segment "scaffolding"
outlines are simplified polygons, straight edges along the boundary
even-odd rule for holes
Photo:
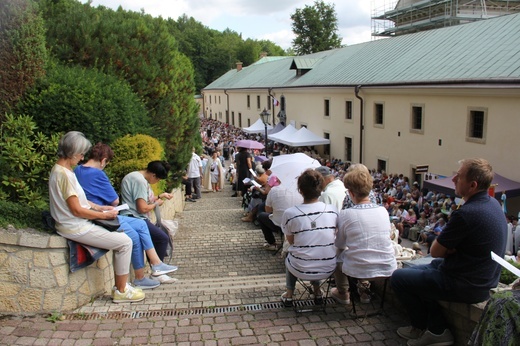
[[[374,39],[395,36],[443,27],[457,25],[498,16],[520,12],[520,0],[496,0],[492,1],[486,0],[372,0],[371,6],[372,14],[372,36]]]

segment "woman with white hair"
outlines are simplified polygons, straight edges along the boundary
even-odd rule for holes
[[[134,288],[127,284],[130,268],[132,249],[132,240],[123,232],[111,232],[104,228],[95,224],[90,220],[99,219],[109,220],[117,218],[118,212],[111,206],[102,206],[89,202],[73,171],[74,167],[80,162],[91,147],[91,142],[80,132],[72,131],[65,134],[60,140],[58,147],[58,159],[51,172],[49,180],[49,196],[50,212],[56,223],[57,233],[66,238],[84,244],[103,249],[114,251],[115,290],[112,301],[116,303],[129,302],[135,302],[143,300],[145,296],[142,290]]]

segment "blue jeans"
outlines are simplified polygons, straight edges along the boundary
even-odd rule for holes
[[[391,285],[395,294],[407,311],[413,327],[421,329],[426,329],[435,334],[442,334],[447,327],[446,321],[443,315],[439,300],[446,301],[468,303],[476,303],[487,299],[486,294],[489,290],[473,290],[469,287],[462,287],[453,279],[445,275],[438,267],[442,263],[443,259],[436,259],[427,265],[417,266],[409,268],[398,269],[391,275]]]
[[[132,242],[132,253],[131,260],[134,270],[143,268],[145,266],[144,259],[144,251],[148,250],[154,247],[147,224],[143,219],[119,215],[118,216],[118,220],[122,229],[127,236],[131,238]]]

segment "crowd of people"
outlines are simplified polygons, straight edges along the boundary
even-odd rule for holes
[[[304,171],[299,177],[297,189],[292,189],[270,171],[271,160],[257,160],[259,153],[237,148],[238,154],[233,157],[233,142],[248,136],[233,129],[224,136],[228,141],[228,157],[235,170],[232,181],[236,183],[236,196],[241,196],[246,214],[241,218],[245,222],[255,222],[263,231],[266,250],[278,251],[282,248],[285,255],[287,285],[281,299],[285,306],[291,306],[297,278],[310,281],[316,303],[321,299],[320,281],[333,275],[336,283],[330,294],[339,304],[348,304],[355,298],[366,304],[373,298],[370,285],[373,278],[390,278],[391,285],[410,316],[410,325],[399,328],[397,332],[409,345],[454,344],[454,339],[443,317],[438,300],[471,303],[483,301],[489,297],[489,291],[499,283],[500,267],[488,256],[491,251],[503,257],[506,253],[506,241],[509,252],[515,249],[514,236],[510,247],[508,237],[515,232],[516,220],[512,218],[507,222],[500,203],[487,194],[493,177],[492,168],[485,159],[461,159],[459,171],[453,179],[456,195],[462,198],[425,190],[402,174],[388,174],[382,171],[370,170],[363,165],[322,159],[310,149],[297,149],[320,160],[321,167]],[[434,260],[428,265],[399,269],[396,259],[398,243],[404,237],[425,245]],[[208,148],[220,146],[218,131],[209,120],[205,125],[212,131],[203,135]],[[245,177],[255,182],[250,186],[243,184]],[[279,148],[281,153],[295,151]],[[276,234],[284,234],[278,243]]]
[[[497,285],[501,268],[489,256],[490,250],[502,257],[515,249],[514,233],[517,220],[511,219],[509,228],[500,203],[486,193],[493,178],[492,168],[485,159],[461,159],[459,170],[453,179],[456,194],[464,200],[422,189],[417,182],[411,183],[403,174],[390,174],[368,169],[365,165],[344,163],[339,160],[320,160],[321,166],[303,171],[297,179],[297,187],[291,186],[272,173],[270,159],[246,148],[235,147],[236,141],[249,136],[232,126],[208,119],[202,121],[201,132],[204,154],[198,155],[194,149],[183,182],[186,187],[186,200],[192,202],[202,197],[202,191],[220,192],[226,182],[234,186],[234,196],[242,198],[245,213],[241,221],[253,222],[261,228],[265,241],[264,250],[283,252],[286,266],[286,291],[280,296],[284,306],[292,306],[296,280],[310,280],[315,303],[322,302],[321,281],[334,276],[335,286],[329,294],[340,304],[350,304],[352,298],[368,304],[372,299],[371,280],[390,277],[392,288],[410,316],[410,326],[398,328],[397,333],[408,341],[408,345],[452,344],[454,340],[441,313],[438,300],[474,303],[489,298],[489,290]],[[94,146],[79,132],[71,131],[61,138],[58,150],[59,158],[52,170],[49,182],[51,214],[55,220],[59,234],[74,241],[114,251],[115,284],[113,294],[114,303],[144,300],[144,290],[175,281],[169,275],[178,268],[164,263],[169,240],[168,235],[150,221],[148,214],[173,195],[165,192],[155,197],[150,185],[166,178],[170,168],[167,162],[153,161],[143,170],[129,173],[122,181],[121,200],[129,206],[119,214],[115,208],[121,202],[103,170],[113,157],[110,147],[100,142]],[[434,260],[428,265],[398,269],[399,240],[405,237],[426,245]],[[110,232],[102,226],[104,221],[117,219],[121,232]],[[144,253],[150,262],[152,277],[144,276]],[[134,287],[128,283],[130,263],[135,271]],[[87,152],[88,160],[79,166]],[[225,164],[228,159],[231,163],[227,169]]]

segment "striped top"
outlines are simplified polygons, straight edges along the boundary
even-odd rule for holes
[[[318,280],[327,278],[333,273],[336,265],[336,249],[334,245],[338,212],[334,206],[320,202],[309,204],[303,204],[287,209],[284,213],[282,219],[282,229],[285,235],[294,235],[294,243],[288,248],[288,255],[286,259],[286,267],[294,276],[306,280]]]

